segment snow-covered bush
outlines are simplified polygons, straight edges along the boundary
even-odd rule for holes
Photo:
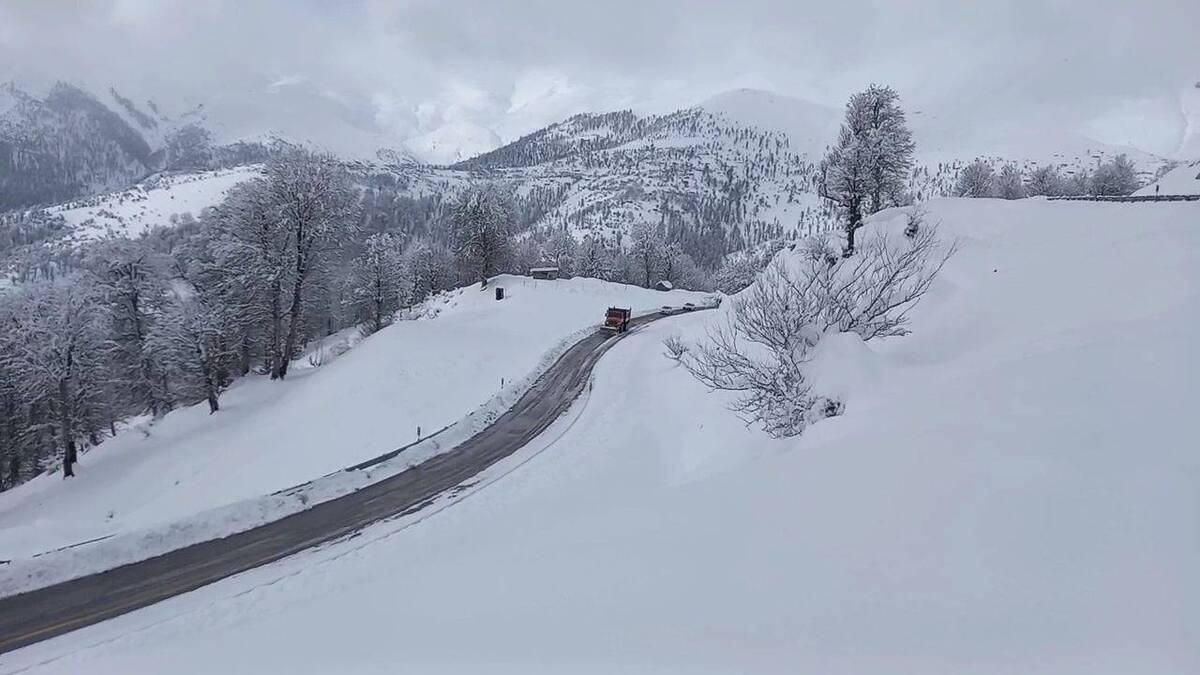
[[[1009,163],[1002,168],[996,180],[996,188],[997,196],[1004,199],[1021,199],[1028,196],[1021,170],[1014,164]]]
[[[688,346],[681,338],[678,334],[672,334],[663,340],[665,351],[664,355],[668,358],[679,362],[689,350]]]
[[[681,361],[694,376],[712,389],[740,392],[732,407],[747,423],[759,424],[772,436],[792,436],[801,433],[810,423],[841,411],[841,403],[813,391],[802,371],[816,345],[827,333],[854,332],[864,340],[907,334],[907,314],[928,288],[954,249],[940,244],[934,227],[922,227],[908,237],[877,232],[861,243],[856,256],[843,258],[829,238],[814,240],[793,259],[777,258],[752,287],[734,299],[727,319],[709,331],[707,339],[682,354]]]
[[[993,168],[985,161],[977,159],[962,169],[955,187],[955,196],[974,198],[997,196],[996,179]]]
[[[1125,154],[1121,154],[1110,161],[1100,165],[1092,175],[1090,182],[1090,192],[1095,195],[1114,196],[1122,196],[1131,194],[1140,187],[1135,167]]]

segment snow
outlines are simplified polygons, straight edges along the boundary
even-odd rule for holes
[[[508,403],[528,374],[538,369],[545,354],[579,331],[599,324],[607,307],[616,304],[643,310],[698,301],[703,295],[684,291],[667,293],[589,279],[542,281],[507,275],[496,278],[484,292],[473,286],[435,299],[428,309],[436,318],[398,322],[332,360],[328,346],[356,341],[346,331],[314,347],[284,384],[259,377],[243,378],[221,397],[221,412],[210,416],[204,404],[176,411],[157,422],[135,424],[82,456],[77,477],[66,482],[58,474],[44,475],[0,495],[0,559],[16,561],[0,569],[0,593],[28,585],[23,575],[47,563],[42,555],[35,565],[26,564],[34,555],[116,534],[154,540],[155,551],[196,538],[180,529],[223,534],[257,524],[295,504],[242,502],[303,483],[392,450],[415,439],[418,424],[424,437],[464,416],[500,392]],[[93,544],[70,550],[69,570],[37,574],[40,579],[105,567],[113,558],[90,550],[111,544]],[[131,559],[127,538],[110,554],[123,561]],[[492,286],[505,287],[505,301],[495,302]],[[205,522],[181,524],[184,519],[199,517]],[[238,502],[238,509],[212,512]]]
[[[738,89],[719,94],[701,103],[700,107],[722,118],[748,126],[774,131],[780,131],[788,135],[792,149],[806,155],[809,161],[817,162],[824,153],[824,149],[836,139],[841,120],[841,111],[816,103],[757,89]]]
[[[600,362],[591,391],[544,437],[491,471],[483,487],[414,517],[375,526],[352,540],[291,558],[113,620],[5,656],[4,669],[32,672],[449,672],[1196,673],[1200,663],[1200,459],[1192,449],[1190,413],[1200,399],[1194,347],[1200,336],[1200,295],[1194,282],[1200,265],[1200,203],[1117,204],[981,199],[929,201],[928,218],[962,246],[913,318],[911,336],[866,344],[846,335],[826,338],[809,375],[845,399],[845,415],[815,424],[799,439],[772,440],[733,417],[722,394],[711,394],[662,354],[661,339],[673,333],[699,340],[716,313],[684,315],[653,324],[614,347]],[[330,367],[360,362],[387,369],[387,353],[368,351],[374,337]],[[344,390],[324,390],[325,415],[355,414]],[[878,215],[868,227],[904,227],[901,212]]]
[[[426,133],[407,139],[403,146],[413,155],[421,161],[437,165],[449,165],[489,151],[502,145],[502,140],[494,130],[463,120],[445,123]]]
[[[259,175],[261,168],[255,165],[234,168],[188,174],[167,174],[154,177],[127,190],[66,204],[48,209],[52,213],[61,214],[72,231],[70,238],[77,242],[113,237],[136,237],[158,226],[171,225],[171,216],[186,214],[198,216],[203,209],[219,204],[230,189],[237,184]]]
[[[1142,188],[1133,194],[1137,195],[1191,195],[1200,194],[1200,160],[1180,165],[1169,171],[1153,183]]]

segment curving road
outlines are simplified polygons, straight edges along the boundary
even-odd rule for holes
[[[584,389],[597,360],[623,336],[598,331],[574,344],[548,369],[514,405],[487,428],[451,450],[403,472],[346,495],[248,531],[182,548],[150,559],[10,597],[0,599],[0,654],[144,607],[349,534],[382,519],[417,511],[441,494],[457,486],[526,445],[558,418]],[[662,318],[665,314],[655,313],[630,320],[631,328]]]

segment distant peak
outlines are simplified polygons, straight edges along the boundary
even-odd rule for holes
[[[749,88],[741,88],[720,93],[700,103],[697,107],[737,123],[762,129],[782,132],[788,136],[793,148],[812,156],[818,155],[824,146],[833,140],[839,116],[838,111],[825,105],[764,90]]]

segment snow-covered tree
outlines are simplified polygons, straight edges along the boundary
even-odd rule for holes
[[[117,238],[95,248],[92,266],[98,283],[98,291],[106,306],[110,329],[109,338],[113,375],[110,385],[120,387],[119,398],[141,410],[148,410],[157,417],[173,408],[174,400],[164,363],[148,341],[162,315],[167,291],[164,261],[144,243]]]
[[[889,87],[871,85],[867,90],[853,95],[847,105],[836,144],[829,149],[819,166],[817,176],[819,194],[844,212],[846,237],[845,255],[851,255],[855,247],[855,235],[865,215],[876,212],[898,202],[913,164],[914,143],[896,92]]]
[[[717,290],[727,294],[734,294],[750,286],[754,281],[756,276],[760,270],[753,256],[749,255],[744,252],[737,252],[727,257],[715,274],[714,280]]]
[[[1021,199],[1027,196],[1026,189],[1022,173],[1018,167],[1014,164],[1009,163],[1004,165],[996,179],[996,183],[997,196],[1004,199]]]
[[[955,191],[955,196],[972,198],[993,197],[997,194],[995,173],[990,164],[983,160],[977,159],[962,169],[956,182]]]
[[[229,330],[228,318],[219,308],[212,306],[201,291],[193,290],[186,295],[174,294],[173,300],[165,307],[162,320],[150,336],[150,341],[163,356],[166,370],[176,380],[181,391],[190,399],[203,398],[207,403],[211,414],[219,411],[219,398],[228,369],[227,361],[233,354],[228,344]]]
[[[167,169],[178,170],[197,170],[210,168],[212,161],[211,133],[203,126],[199,124],[189,124],[180,128],[167,137],[165,145],[165,161]]]
[[[1047,164],[1037,167],[1031,175],[1026,185],[1027,194],[1035,196],[1057,196],[1062,195],[1064,190],[1062,177],[1055,166]]]
[[[392,318],[397,309],[407,303],[411,294],[412,287],[404,272],[399,240],[391,234],[381,233],[370,236],[363,244],[363,250],[354,261],[351,276],[352,298],[360,324],[366,332],[376,332],[391,323]]]
[[[515,225],[515,214],[511,198],[497,186],[490,185],[467,191],[453,208],[452,216],[454,251],[458,262],[466,276],[485,285],[489,277],[499,272],[511,250],[511,239]]]
[[[1091,173],[1087,170],[1082,168],[1072,172],[1064,179],[1062,187],[1062,194],[1069,196],[1078,196],[1088,194],[1091,187]]]
[[[291,263],[288,232],[274,212],[265,179],[253,179],[232,189],[223,204],[204,215],[203,220],[208,229],[207,247],[201,251],[210,260],[193,274],[205,277],[199,284],[215,297],[218,305],[229,311],[236,320],[241,346],[243,371],[249,368],[249,358],[252,353],[260,355],[268,369],[274,373],[282,352],[285,312],[284,291],[291,283],[294,268]]]
[[[554,231],[547,239],[542,248],[544,256],[547,260],[557,266],[561,277],[568,278],[576,275],[575,262],[579,246],[574,237],[566,230],[560,229]]]
[[[616,252],[608,246],[603,238],[589,234],[585,236],[583,241],[580,245],[576,265],[576,273],[580,276],[605,280],[613,280],[616,267]]]
[[[296,150],[279,156],[267,164],[265,184],[272,216],[278,219],[287,241],[287,255],[292,266],[290,290],[287,294],[287,328],[278,358],[272,368],[272,378],[286,378],[289,364],[298,351],[305,321],[305,302],[312,290],[310,284],[350,234],[356,222],[356,193],[346,169],[332,156]]]
[[[630,280],[648,288],[659,278],[667,251],[667,245],[662,235],[656,227],[647,223],[640,222],[635,224],[630,231],[627,255],[630,263]]]
[[[18,396],[28,404],[40,407],[46,412],[39,418],[40,423],[51,429],[61,449],[64,477],[73,476],[80,436],[96,426],[103,407],[104,381],[108,374],[103,367],[106,325],[101,308],[102,302],[96,293],[94,279],[70,275],[55,281],[27,285],[15,291],[16,305],[8,320],[6,343],[0,353],[4,371],[14,377],[13,385]]]
[[[1091,194],[1106,196],[1121,196],[1128,195],[1137,190],[1140,186],[1135,167],[1125,154],[1120,154],[1108,162],[1101,164],[1091,176],[1090,187]]]
[[[827,334],[853,331],[864,340],[906,334],[907,311],[921,299],[953,250],[939,245],[934,228],[925,227],[911,236],[877,234],[867,239],[854,257],[839,256],[828,241],[817,241],[793,261],[776,259],[750,289],[733,300],[730,318],[709,331],[706,341],[681,352],[681,361],[696,378],[711,388],[741,393],[732,408],[748,422],[760,424],[773,436],[799,435],[810,422],[839,412],[842,404],[813,390],[803,371],[816,345]]]
[[[402,252],[402,268],[405,279],[405,285],[410,288],[410,302],[415,303],[423,300],[432,294],[451,287],[454,282],[454,256],[450,249],[443,244],[421,237],[409,244]]]

